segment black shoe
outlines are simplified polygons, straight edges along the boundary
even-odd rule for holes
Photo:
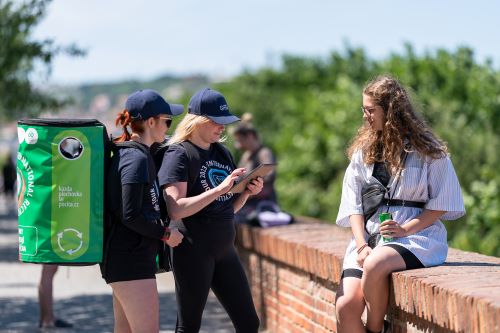
[[[54,327],[59,328],[69,328],[73,327],[73,324],[67,322],[61,319],[56,319],[54,322]]]
[[[44,328],[48,328],[46,329],[53,328],[72,328],[73,326],[73,324],[67,322],[61,319],[55,319],[54,322],[54,324],[49,326],[43,326],[41,325],[43,324],[39,323],[39,327],[43,329]]]

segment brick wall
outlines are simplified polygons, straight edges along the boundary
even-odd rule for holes
[[[351,235],[350,230],[310,219],[301,218],[299,223],[287,226],[264,229],[238,225],[238,248],[249,277],[256,306],[264,329],[271,333],[291,332],[304,333],[336,332],[334,299],[340,277],[344,252]],[[393,333],[406,332],[447,332],[500,333],[500,258],[484,256],[479,254],[450,249],[446,263],[437,267],[393,273],[391,279],[391,291],[388,319],[391,323]]]

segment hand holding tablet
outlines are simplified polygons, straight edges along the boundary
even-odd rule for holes
[[[243,192],[246,188],[247,184],[252,180],[258,177],[264,177],[272,172],[275,168],[277,164],[261,164],[254,169],[246,173],[241,176],[235,181],[233,186],[229,192],[235,193],[239,193]]]

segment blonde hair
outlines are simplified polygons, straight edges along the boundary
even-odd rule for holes
[[[252,114],[247,112],[247,113],[242,114],[240,123],[232,130],[232,134],[235,135],[243,136],[244,137],[248,137],[249,135],[253,135],[254,137],[258,139],[259,137],[257,131],[253,125],[252,122],[253,118]]]
[[[390,172],[395,173],[401,161],[403,151],[408,149],[404,146],[406,139],[410,146],[423,156],[434,158],[440,158],[447,154],[446,144],[436,136],[422,118],[418,115],[406,89],[398,80],[388,75],[381,75],[369,82],[363,90],[363,94],[372,98],[374,102],[384,110],[384,123],[382,131],[375,131],[366,123],[359,129],[357,134],[352,141],[348,151],[349,159],[357,151],[362,151],[365,164],[372,164],[377,161],[387,161]]]
[[[211,121],[208,117],[191,114],[187,114],[182,120],[176,127],[175,131],[171,138],[169,139],[167,144],[170,145],[182,142],[191,139],[193,132],[195,132],[200,125],[207,123]],[[226,139],[225,135],[218,141],[223,143]]]

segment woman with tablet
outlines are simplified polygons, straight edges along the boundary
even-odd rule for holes
[[[176,283],[176,293],[178,308],[176,332],[199,332],[203,312],[210,288],[227,311],[237,332],[257,333],[259,325],[259,321],[253,302],[248,282],[234,246],[235,230],[233,219],[235,213],[243,206],[250,195],[257,195],[263,188],[263,179],[259,177],[249,182],[242,193],[236,194],[230,191],[236,179],[245,173],[245,168],[237,168],[230,153],[221,143],[225,125],[239,121],[237,117],[231,114],[224,96],[216,91],[206,88],[196,93],[189,102],[188,113],[180,123],[171,139],[158,175],[160,185],[163,189],[170,218],[185,234],[187,240],[172,250],[172,268]]]

